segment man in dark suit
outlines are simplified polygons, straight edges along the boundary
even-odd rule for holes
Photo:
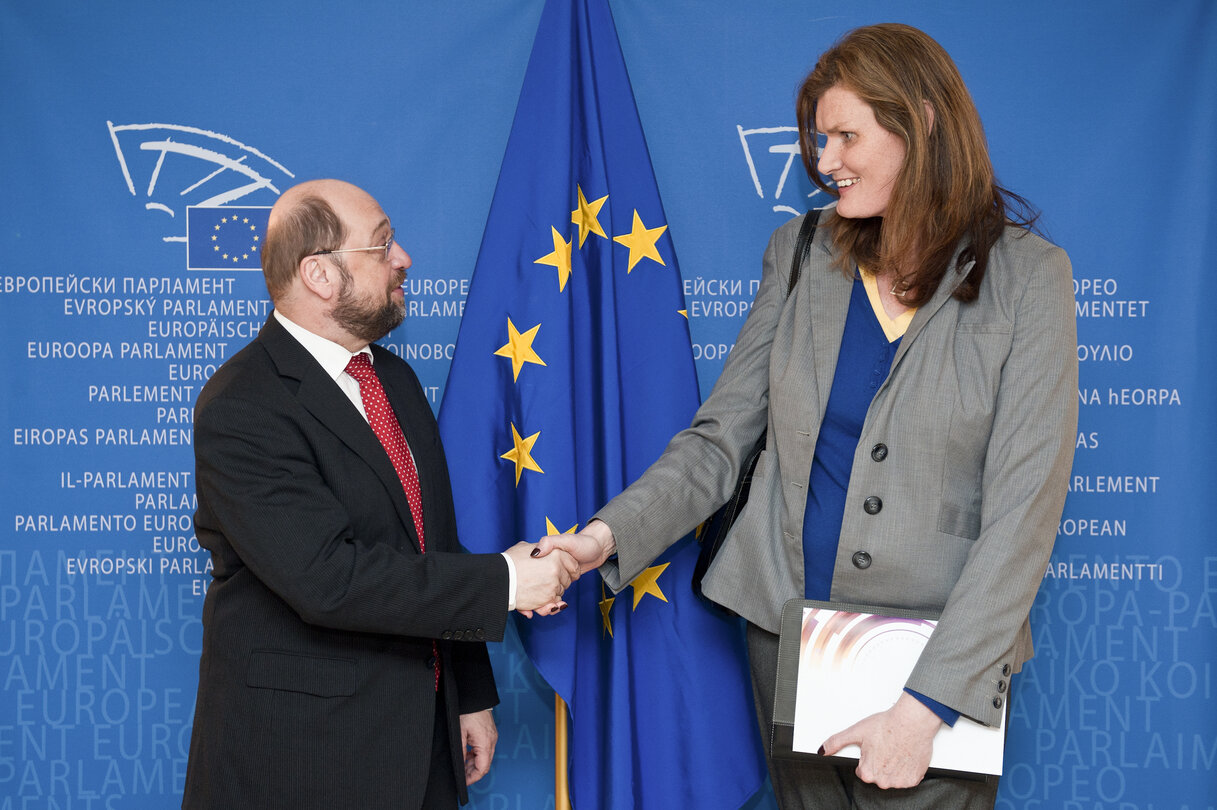
[[[183,808],[452,808],[467,800],[466,786],[488,772],[497,733],[489,710],[498,700],[484,641],[502,640],[509,611],[536,609],[559,598],[578,570],[570,557],[531,558],[526,543],[499,554],[464,554],[458,546],[448,473],[435,421],[416,377],[406,363],[373,343],[404,319],[403,283],[410,260],[376,200],[351,184],[322,179],[285,191],[271,212],[261,260],[274,311],[255,340],[221,367],[204,388],[195,407],[198,542],[212,553],[215,576],[204,601],[200,676]]]

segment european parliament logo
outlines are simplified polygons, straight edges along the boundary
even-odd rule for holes
[[[835,200],[812,200],[825,192],[807,181],[802,168],[797,126],[760,127],[747,129],[737,124],[737,131],[751,180],[757,196],[764,200],[772,200],[772,211],[796,216],[812,208],[826,208],[835,205]]]
[[[218,207],[187,206],[187,266],[189,270],[261,270],[261,252],[270,210],[270,206],[222,206]]]
[[[294,174],[274,159],[254,147],[221,133],[190,126],[160,123],[116,124],[107,120],[108,130],[127,191],[135,198],[143,198],[143,209],[156,214],[166,229],[163,242],[186,242],[189,269],[259,269],[260,243],[264,235],[268,208],[281,194],[281,188],[294,182]],[[180,210],[184,204],[188,212],[185,224]]]

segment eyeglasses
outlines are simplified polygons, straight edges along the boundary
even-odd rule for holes
[[[367,247],[349,248],[317,251],[308,255],[315,256],[344,253],[349,252],[377,251],[383,251],[383,260],[388,261],[390,253],[395,242],[395,229],[391,229],[387,242],[382,245],[378,245]]]

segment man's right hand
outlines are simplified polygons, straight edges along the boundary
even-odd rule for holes
[[[571,557],[577,565],[579,574],[586,573],[603,565],[616,549],[615,539],[607,524],[593,519],[580,533],[553,535],[542,538],[530,552],[534,557],[544,559],[554,556]],[[566,603],[554,601],[536,608],[536,613],[543,615],[552,615],[566,608]],[[520,612],[531,618],[534,610],[521,610]]]
[[[537,544],[536,556],[543,557],[558,549],[569,554],[578,562],[580,573],[584,573],[602,566],[616,549],[615,539],[611,530],[603,521],[592,520],[580,533],[553,535],[541,539]]]
[[[581,573],[579,563],[570,555],[564,552],[551,553],[544,556],[532,556],[536,545],[520,542],[506,551],[513,561],[516,571],[516,609],[529,616],[536,609],[559,604],[565,590]],[[550,612],[557,612],[551,607]]]

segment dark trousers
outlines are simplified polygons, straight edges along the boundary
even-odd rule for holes
[[[857,779],[854,765],[842,766],[773,758],[770,746],[779,637],[749,623],[747,630],[747,638],[755,706],[775,797],[781,810],[991,810],[995,803],[998,785],[997,777],[975,780],[928,776],[919,786],[908,789],[881,789]]]

